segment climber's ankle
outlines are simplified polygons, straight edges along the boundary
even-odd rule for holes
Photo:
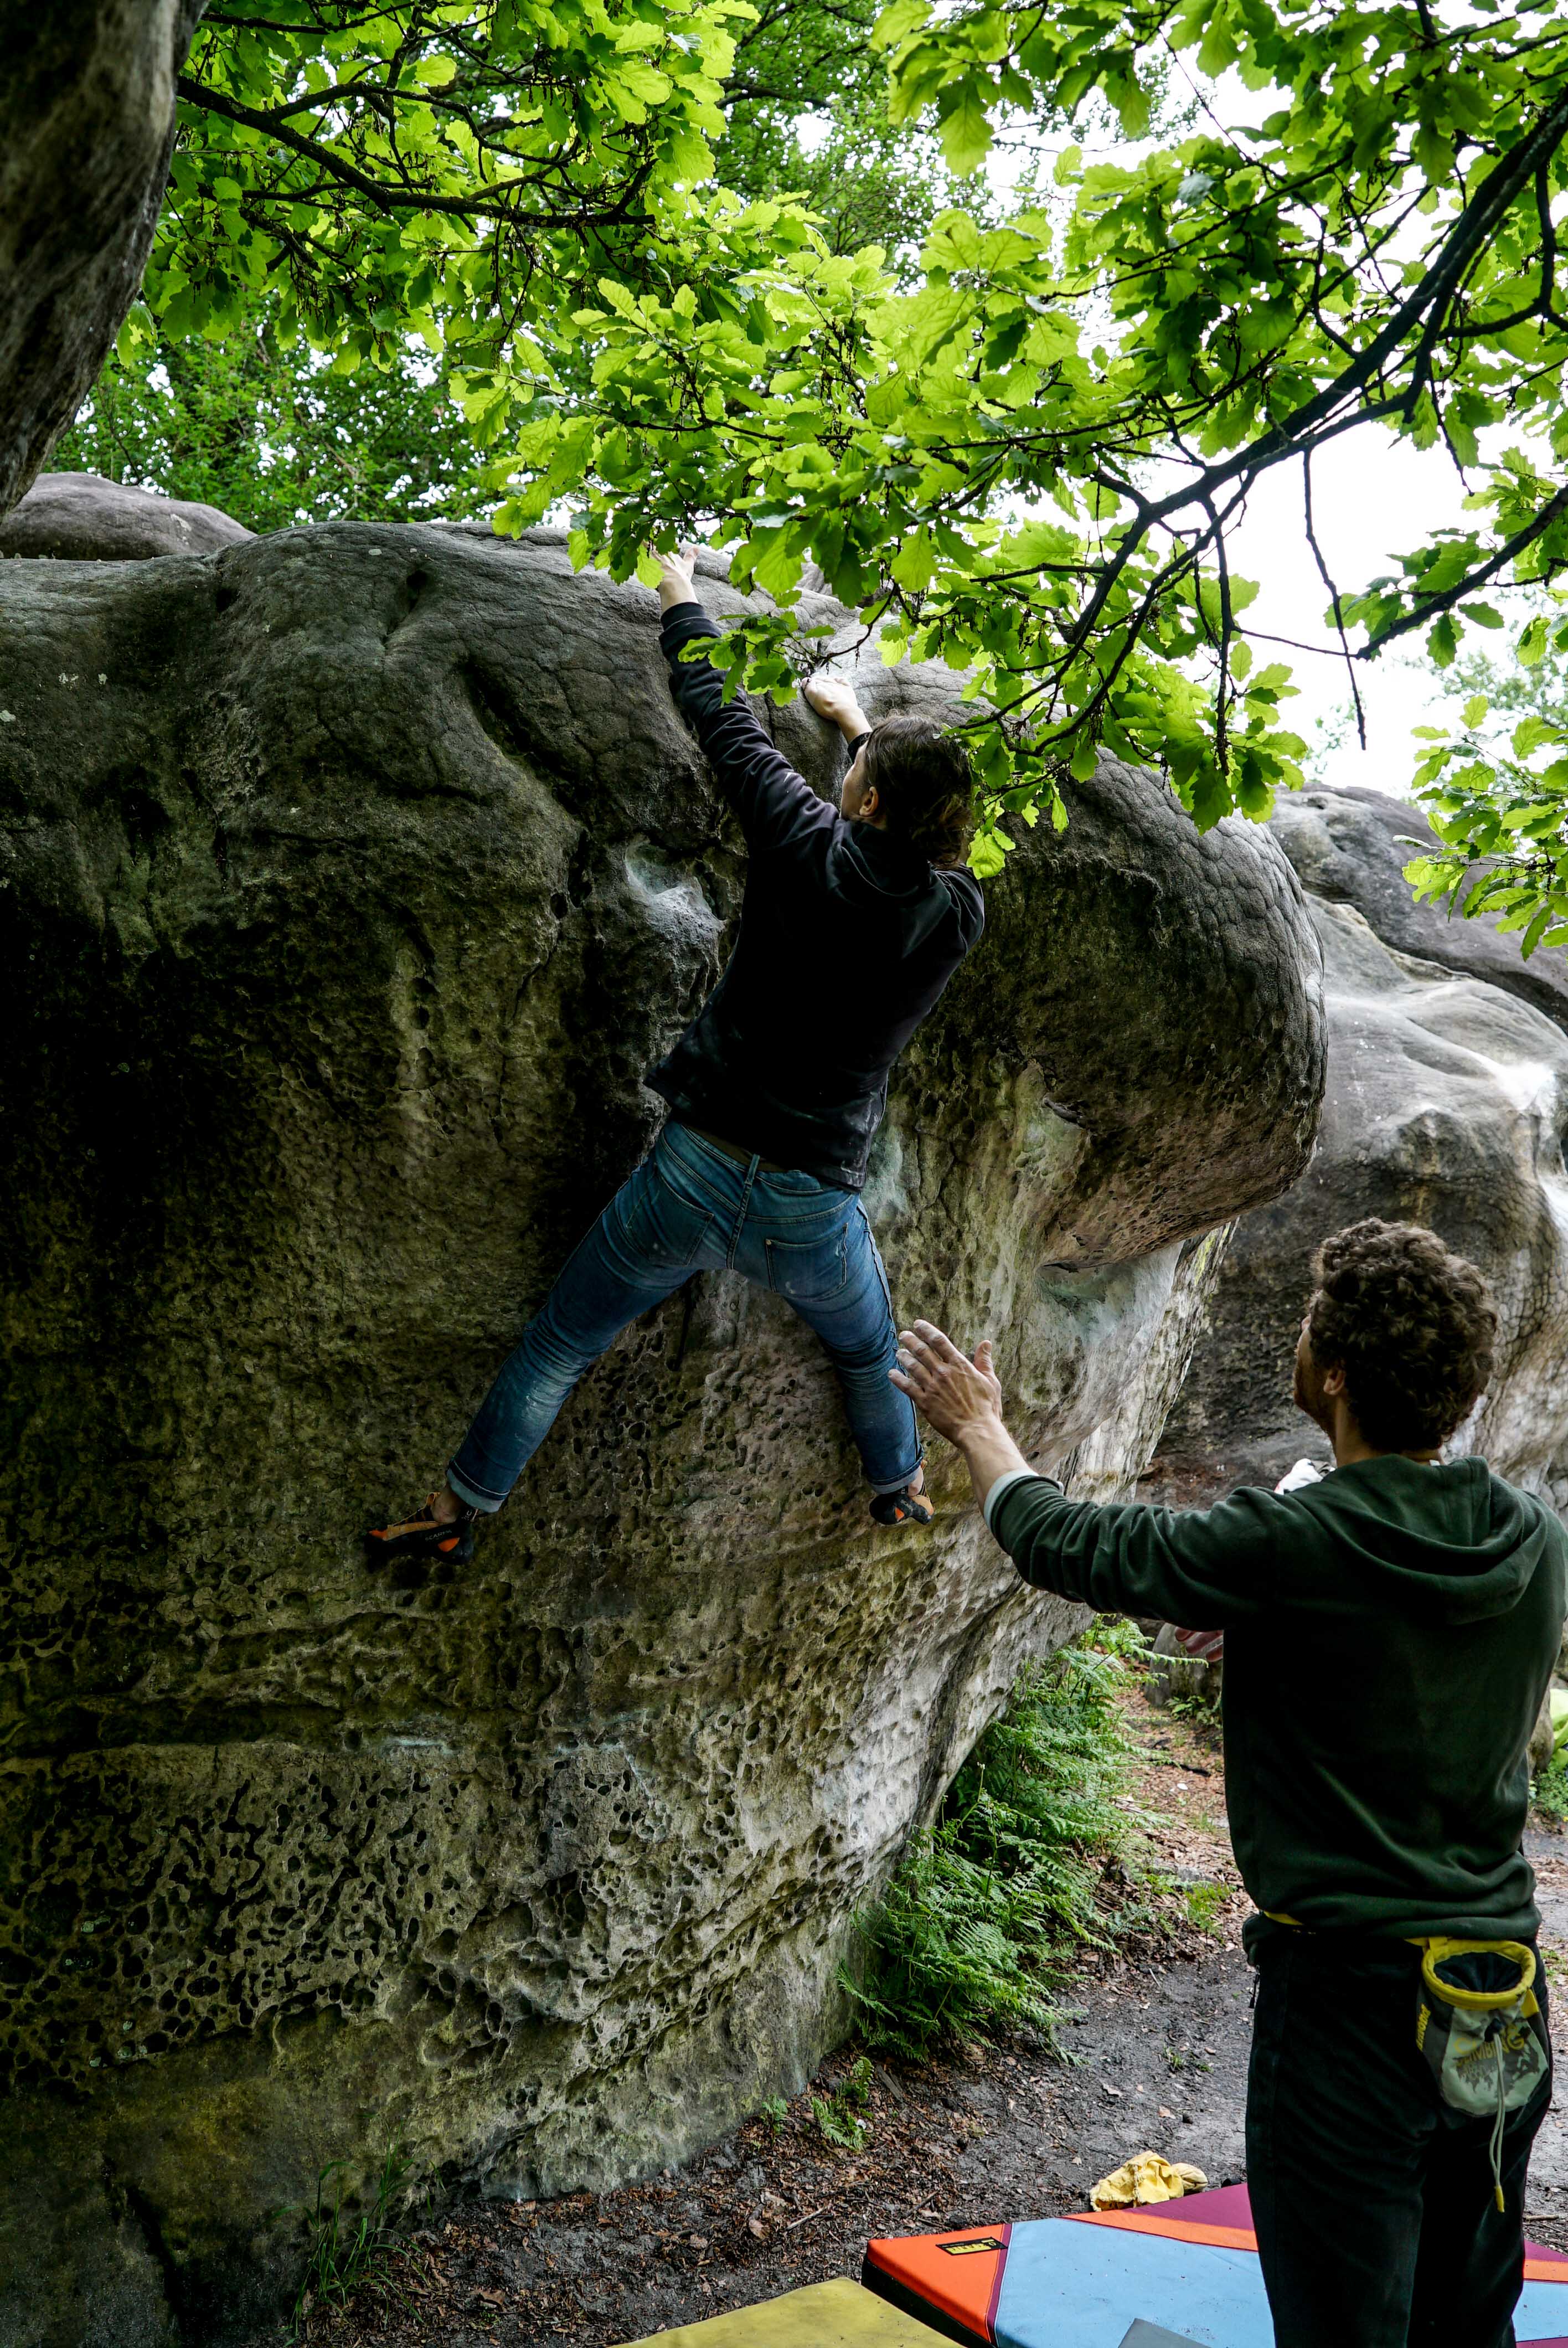
[[[896,1491],[873,1495],[870,1512],[877,1523],[893,1526],[911,1522],[926,1526],[933,1522],[934,1509],[926,1495],[923,1467],[917,1467],[907,1483]]]
[[[464,1505],[447,1483],[444,1481],[430,1496],[429,1513],[436,1521],[445,1523],[456,1521],[462,1512]]]

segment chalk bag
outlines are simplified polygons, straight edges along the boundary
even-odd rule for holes
[[[1549,2074],[1550,2057],[1543,2021],[1533,1990],[1537,1961],[1534,1952],[1522,1943],[1433,1937],[1416,1942],[1424,1952],[1416,2040],[1446,2105],[1468,2116],[1493,2118],[1490,2147],[1497,2209],[1505,2207],[1501,2177],[1501,2148],[1507,2114],[1523,2107]]]

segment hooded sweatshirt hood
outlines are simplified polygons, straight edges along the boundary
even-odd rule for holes
[[[1290,1498],[1320,1522],[1351,1571],[1364,1574],[1368,1604],[1383,1603],[1423,1620],[1464,1626],[1506,1613],[1521,1602],[1547,1550],[1549,1518],[1542,1507],[1494,1475],[1479,1457],[1430,1465],[1390,1456],[1346,1465]]]

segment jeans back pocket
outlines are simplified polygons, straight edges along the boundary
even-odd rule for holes
[[[693,1263],[715,1220],[712,1215],[694,1207],[653,1173],[639,1186],[623,1216],[622,1242],[635,1263],[655,1271],[679,1270]]]
[[[794,1303],[825,1303],[845,1287],[848,1276],[846,1235],[842,1225],[825,1235],[808,1241],[765,1240],[769,1287]]]

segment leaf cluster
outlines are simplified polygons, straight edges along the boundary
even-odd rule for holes
[[[1500,616],[1488,593],[1568,568],[1568,315],[1558,277],[1568,108],[1568,0],[1087,0],[1050,11],[1032,0],[891,0],[867,32],[866,0],[222,0],[193,52],[168,208],[149,283],[170,333],[220,324],[264,287],[277,299],[278,329],[331,348],[336,367],[388,366],[409,332],[443,353],[507,530],[572,508],[577,557],[630,576],[648,540],[702,530],[779,609],[747,623],[735,650],[751,685],[779,685],[809,653],[788,645],[807,564],[860,613],[889,660],[930,656],[964,672],[984,806],[976,868],[999,866],[1021,819],[1062,818],[1058,778],[1107,750],[1159,767],[1202,826],[1237,809],[1258,818],[1302,774],[1286,667],[1248,626],[1254,589],[1232,572],[1229,548],[1255,484],[1282,464],[1299,469],[1303,526],[1349,667],[1419,627],[1440,659]],[[1318,551],[1312,458],[1344,433],[1370,428],[1460,467],[1470,490],[1464,528],[1436,531],[1388,578],[1343,591]],[[820,97],[841,61],[857,149],[899,169],[899,139],[938,141],[961,198],[928,218],[884,184],[869,243],[842,191],[789,189],[804,152],[790,96]],[[1141,140],[1174,80],[1192,92],[1185,133],[1091,164],[1071,144],[1009,213],[970,190],[997,135],[1047,137],[1106,106]],[[1220,77],[1253,94],[1255,120],[1222,118],[1214,98]],[[873,55],[888,72],[886,120],[866,111]],[[721,142],[737,185],[715,178]]]
[[[588,487],[581,550],[625,576],[641,539],[712,514],[740,577],[789,605],[808,560],[880,636],[886,657],[938,656],[968,672],[987,808],[979,869],[1006,853],[1005,815],[1059,805],[1054,778],[1063,761],[1081,773],[1102,747],[1162,766],[1200,823],[1267,811],[1276,787],[1299,782],[1303,743],[1281,716],[1289,670],[1255,655],[1244,616],[1255,591],[1230,572],[1226,542],[1255,481],[1280,462],[1302,465],[1305,532],[1317,549],[1309,466],[1317,448],[1368,422],[1476,466],[1481,431],[1527,412],[1567,448],[1558,400],[1568,345],[1556,297],[1554,212],[1568,102],[1563,49],[1522,15],[1460,39],[1419,10],[1137,11],[1108,5],[1063,17],[990,9],[932,17],[917,0],[894,0],[876,33],[891,54],[896,113],[933,108],[955,169],[974,164],[1002,107],[1071,108],[1092,88],[1117,94],[1130,131],[1143,121],[1140,55],[1155,44],[1290,100],[1243,135],[1213,127],[1128,169],[1061,157],[1067,224],[1039,206],[990,228],[955,209],[938,216],[921,254],[918,289],[901,292],[879,252],[835,255],[805,222],[767,260],[755,256],[757,207],[729,221],[716,205],[675,299],[608,285],[572,321],[593,344],[594,419],[518,450],[550,496]],[[1515,451],[1469,500],[1486,525],[1441,534],[1358,598],[1324,581],[1343,641],[1359,624],[1363,655],[1427,621],[1441,644],[1493,616],[1477,592],[1491,577],[1542,578],[1568,560],[1568,491]],[[1472,88],[1479,46],[1497,100],[1479,118]],[[777,630],[753,624],[748,652],[776,655]]]
[[[179,86],[180,125],[148,287],[166,331],[174,337],[231,322],[247,293],[277,297],[280,335],[302,333],[331,351],[340,370],[390,363],[411,333],[454,361],[466,345],[525,353],[529,334],[587,268],[611,266],[635,276],[666,197],[708,178],[725,119],[719,105],[734,52],[730,20],[753,13],[742,0],[230,0],[207,11]]]
[[[280,343],[272,301],[249,294],[224,332],[177,340],[159,332],[146,310],[137,312],[77,417],[52,452],[52,466],[156,488],[170,497],[213,503],[257,532],[340,518],[410,521],[437,514],[449,519],[482,513],[493,501],[463,417],[440,366],[415,345],[396,349],[389,365],[341,375],[303,339]]]
[[[1473,692],[1465,703],[1457,729],[1418,728],[1426,747],[1417,769],[1417,791],[1443,848],[1438,855],[1417,858],[1404,868],[1419,901],[1445,905],[1469,918],[1487,912],[1501,932],[1518,932],[1526,960],[1540,946],[1568,946],[1568,704],[1561,691],[1562,664],[1568,656],[1568,619],[1542,610],[1529,622],[1517,644],[1517,659],[1525,678],[1547,669],[1556,672],[1559,692],[1525,711],[1501,741],[1491,725],[1491,703],[1486,691]],[[1511,677],[1509,698],[1517,704],[1529,698]]]
[[[960,182],[948,170],[937,141],[891,121],[886,102],[886,62],[872,38],[881,0],[760,0],[755,19],[738,25],[734,57],[722,102],[728,127],[715,150],[714,178],[719,185],[753,201],[787,192],[809,207],[830,250],[847,253],[875,243],[886,250],[900,271],[912,264],[938,211],[955,201],[983,209],[993,201],[983,181]]]

